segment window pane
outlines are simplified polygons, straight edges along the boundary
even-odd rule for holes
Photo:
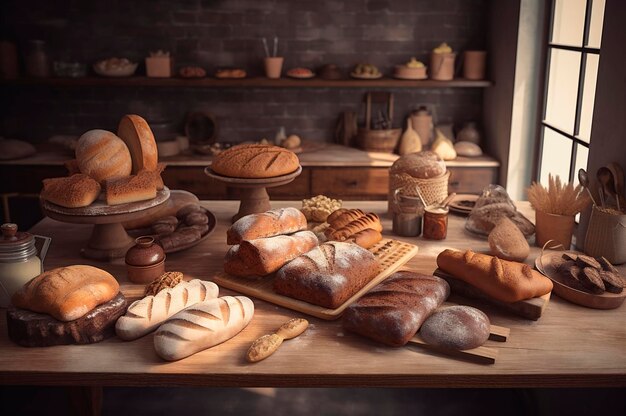
[[[554,8],[554,20],[552,34],[552,43],[574,46],[582,46],[583,38],[583,32],[585,20],[586,0],[556,0]]]
[[[581,53],[565,50],[551,49],[547,99],[545,120],[550,124],[573,135],[576,108],[576,104]]]
[[[604,14],[605,4],[605,0],[593,0],[591,15],[590,25],[587,46],[596,48],[600,48]]]
[[[576,150],[575,171],[575,176],[580,168],[587,170],[587,165],[589,150],[588,148],[580,144],[576,144]],[[577,181],[577,175],[574,180]]]
[[[548,174],[559,175],[563,182],[569,182],[569,176],[570,164],[572,145],[572,141],[568,138],[549,129],[544,127],[543,145],[541,159],[541,173],[540,182],[544,185],[548,185]]]
[[[595,97],[599,55],[592,54],[588,54],[587,58],[581,108],[579,132],[577,137],[586,142],[590,142],[590,135],[591,131]]]

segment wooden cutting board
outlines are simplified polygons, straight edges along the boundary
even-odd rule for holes
[[[551,293],[538,297],[512,303],[508,303],[497,300],[490,297],[483,292],[473,286],[446,273],[440,269],[436,269],[433,274],[442,278],[448,282],[451,288],[452,293],[471,298],[493,305],[499,308],[510,312],[527,319],[538,320],[542,314],[549,302]]]
[[[372,288],[381,282],[413,257],[418,251],[418,246],[391,239],[383,239],[369,250],[379,259],[382,271],[360,290],[343,304],[335,309],[326,308],[278,294],[273,291],[273,274],[257,280],[232,276],[222,272],[216,275],[212,279],[216,284],[243,294],[267,301],[271,303],[326,320],[333,320],[339,318],[345,309]]]

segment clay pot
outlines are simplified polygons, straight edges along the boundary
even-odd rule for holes
[[[485,79],[486,57],[486,51],[464,51],[463,68],[463,77],[470,80],[481,80]]]
[[[543,247],[548,241],[552,240],[550,246],[559,244],[562,245],[564,250],[569,250],[571,245],[572,236],[575,223],[575,216],[561,215],[547,213],[537,210],[536,213],[536,231],[536,243],[538,247]]]
[[[129,280],[134,283],[143,284],[149,283],[162,275],[165,271],[165,260],[166,256],[162,247],[158,245],[152,237],[145,236],[143,237],[138,237],[135,241],[136,244],[127,251],[125,258],[126,266]]]

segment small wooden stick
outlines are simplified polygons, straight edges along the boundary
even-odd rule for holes
[[[417,333],[413,338],[409,340],[409,343],[420,346],[425,349],[431,350],[451,357],[459,358],[482,364],[494,364],[498,354],[498,350],[492,348],[481,346],[473,349],[465,350],[458,350],[448,349],[426,343]]]
[[[506,342],[510,334],[510,328],[493,325],[491,325],[490,328],[490,334],[488,339],[493,341],[502,342]]]

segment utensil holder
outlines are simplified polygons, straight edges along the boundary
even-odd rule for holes
[[[376,102],[387,102],[387,116],[391,124],[393,120],[393,94],[389,93],[379,93],[373,94],[369,92],[366,95],[366,113],[365,128],[359,128],[357,132],[357,142],[360,148],[367,151],[393,153],[399,141],[403,129],[389,129],[375,130],[371,129],[371,124],[372,120],[371,113],[371,105],[373,100]]]
[[[434,80],[449,81],[454,79],[456,53],[453,52],[449,53],[434,53],[434,51],[431,55],[430,72],[430,78]]]
[[[575,222],[575,217],[572,215],[560,215],[541,212],[543,211],[536,210],[536,222],[535,226],[536,238],[536,245],[542,247],[549,241],[551,240],[558,244],[561,244],[566,251],[570,249]]]
[[[281,75],[284,58],[282,57],[268,57],[264,59],[266,77],[272,79],[280,79]]]
[[[621,264],[626,262],[626,215],[616,215],[606,212],[594,205],[591,214],[586,234],[585,241],[584,250],[586,254],[595,257],[603,256],[610,262],[614,264]]]
[[[487,51],[465,51],[463,55],[463,77],[470,80],[481,80],[485,79],[486,59]]]

